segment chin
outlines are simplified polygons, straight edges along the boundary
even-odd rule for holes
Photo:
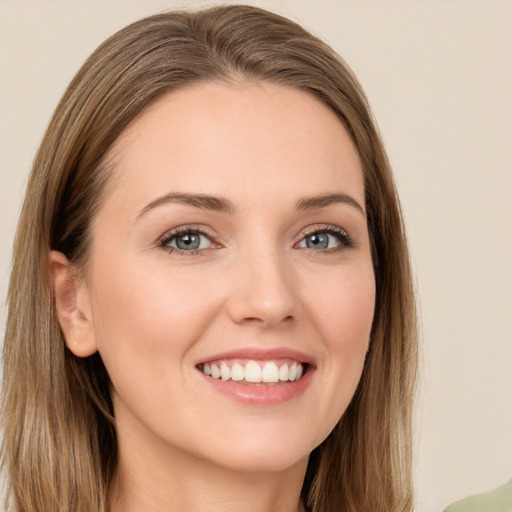
[[[245,473],[258,473],[279,472],[300,465],[306,466],[311,452],[324,438],[312,440],[307,438],[303,431],[292,432],[284,430],[278,433],[274,432],[264,435],[261,431],[259,436],[226,436],[224,441],[210,445],[211,453],[210,460],[223,467],[230,470]]]
[[[291,450],[273,451],[273,452],[261,450],[254,450],[254,452],[242,452],[233,453],[233,449],[230,454],[221,461],[217,460],[217,464],[220,462],[226,469],[242,473],[268,473],[281,472],[298,466],[302,466],[306,467],[309,457],[310,452],[302,453],[295,453]]]

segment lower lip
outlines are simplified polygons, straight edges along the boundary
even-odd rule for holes
[[[209,385],[214,389],[224,395],[245,404],[263,406],[277,405],[299,397],[303,394],[311,382],[314,369],[310,366],[307,371],[299,380],[284,383],[268,384],[245,384],[235,381],[229,380],[225,381],[207,376],[201,372],[200,374]]]

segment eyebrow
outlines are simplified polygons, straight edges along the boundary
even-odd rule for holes
[[[195,194],[171,192],[154,200],[142,209],[136,217],[140,218],[150,210],[160,206],[172,203],[175,203],[187,205],[206,210],[210,210],[229,213],[234,213],[236,209],[233,203],[227,199],[203,194]]]
[[[296,203],[296,209],[303,210],[320,209],[336,203],[343,203],[352,206],[365,216],[367,216],[363,208],[356,199],[349,195],[344,193],[329,193],[331,194],[326,194],[302,198]]]
[[[172,192],[160,197],[151,202],[142,209],[137,216],[137,219],[143,216],[149,211],[157,207],[168,204],[177,203],[191,206],[205,210],[209,210],[227,213],[236,213],[236,208],[232,202],[225,198],[202,194],[197,194]],[[364,209],[352,196],[344,193],[331,193],[302,198],[297,201],[296,206],[296,210],[311,210],[324,208],[332,204],[343,203],[353,207],[365,216],[366,216]]]

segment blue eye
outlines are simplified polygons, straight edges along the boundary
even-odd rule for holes
[[[345,231],[338,228],[331,228],[327,229],[318,230],[305,236],[297,245],[297,247],[321,251],[322,250],[334,250],[345,247],[353,247],[353,242],[349,235]]]
[[[180,251],[189,252],[210,248],[212,246],[212,242],[208,236],[198,231],[187,230],[183,232],[176,232],[171,234],[161,241],[159,245],[162,247]]]
[[[338,241],[331,235],[324,233],[315,233],[317,234],[308,235],[305,239],[307,248],[318,249],[328,249],[330,245],[338,243]]]

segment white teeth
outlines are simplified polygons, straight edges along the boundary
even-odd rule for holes
[[[243,366],[237,363],[236,363],[232,366],[231,371],[231,379],[234,381],[239,381],[244,380],[245,376],[245,372]]]
[[[289,379],[289,369],[287,364],[283,364],[279,370],[279,380],[282,381],[288,381]]]
[[[261,376],[261,382],[279,382],[279,371],[277,365],[273,362],[268,362],[263,366]]]
[[[302,365],[295,362],[288,366],[288,364],[283,364],[279,367],[277,363],[273,361],[266,362],[262,368],[261,363],[254,361],[249,361],[243,366],[239,363],[234,363],[231,367],[224,361],[214,363],[205,363],[202,368],[204,374],[216,379],[239,381],[244,381],[254,383],[272,383],[294,381],[299,380],[303,375],[304,369]]]
[[[223,381],[229,380],[231,377],[231,371],[229,367],[223,362],[221,365],[220,372],[221,377]]]
[[[220,378],[221,374],[219,368],[214,364],[212,364],[210,369],[211,371],[211,376],[214,378]]]
[[[292,381],[296,380],[297,371],[297,367],[296,363],[293,363],[290,368],[289,371],[289,380]]]
[[[261,382],[261,376],[262,372],[261,368],[258,363],[253,361],[249,361],[245,366],[245,380],[248,382],[258,383]]]

